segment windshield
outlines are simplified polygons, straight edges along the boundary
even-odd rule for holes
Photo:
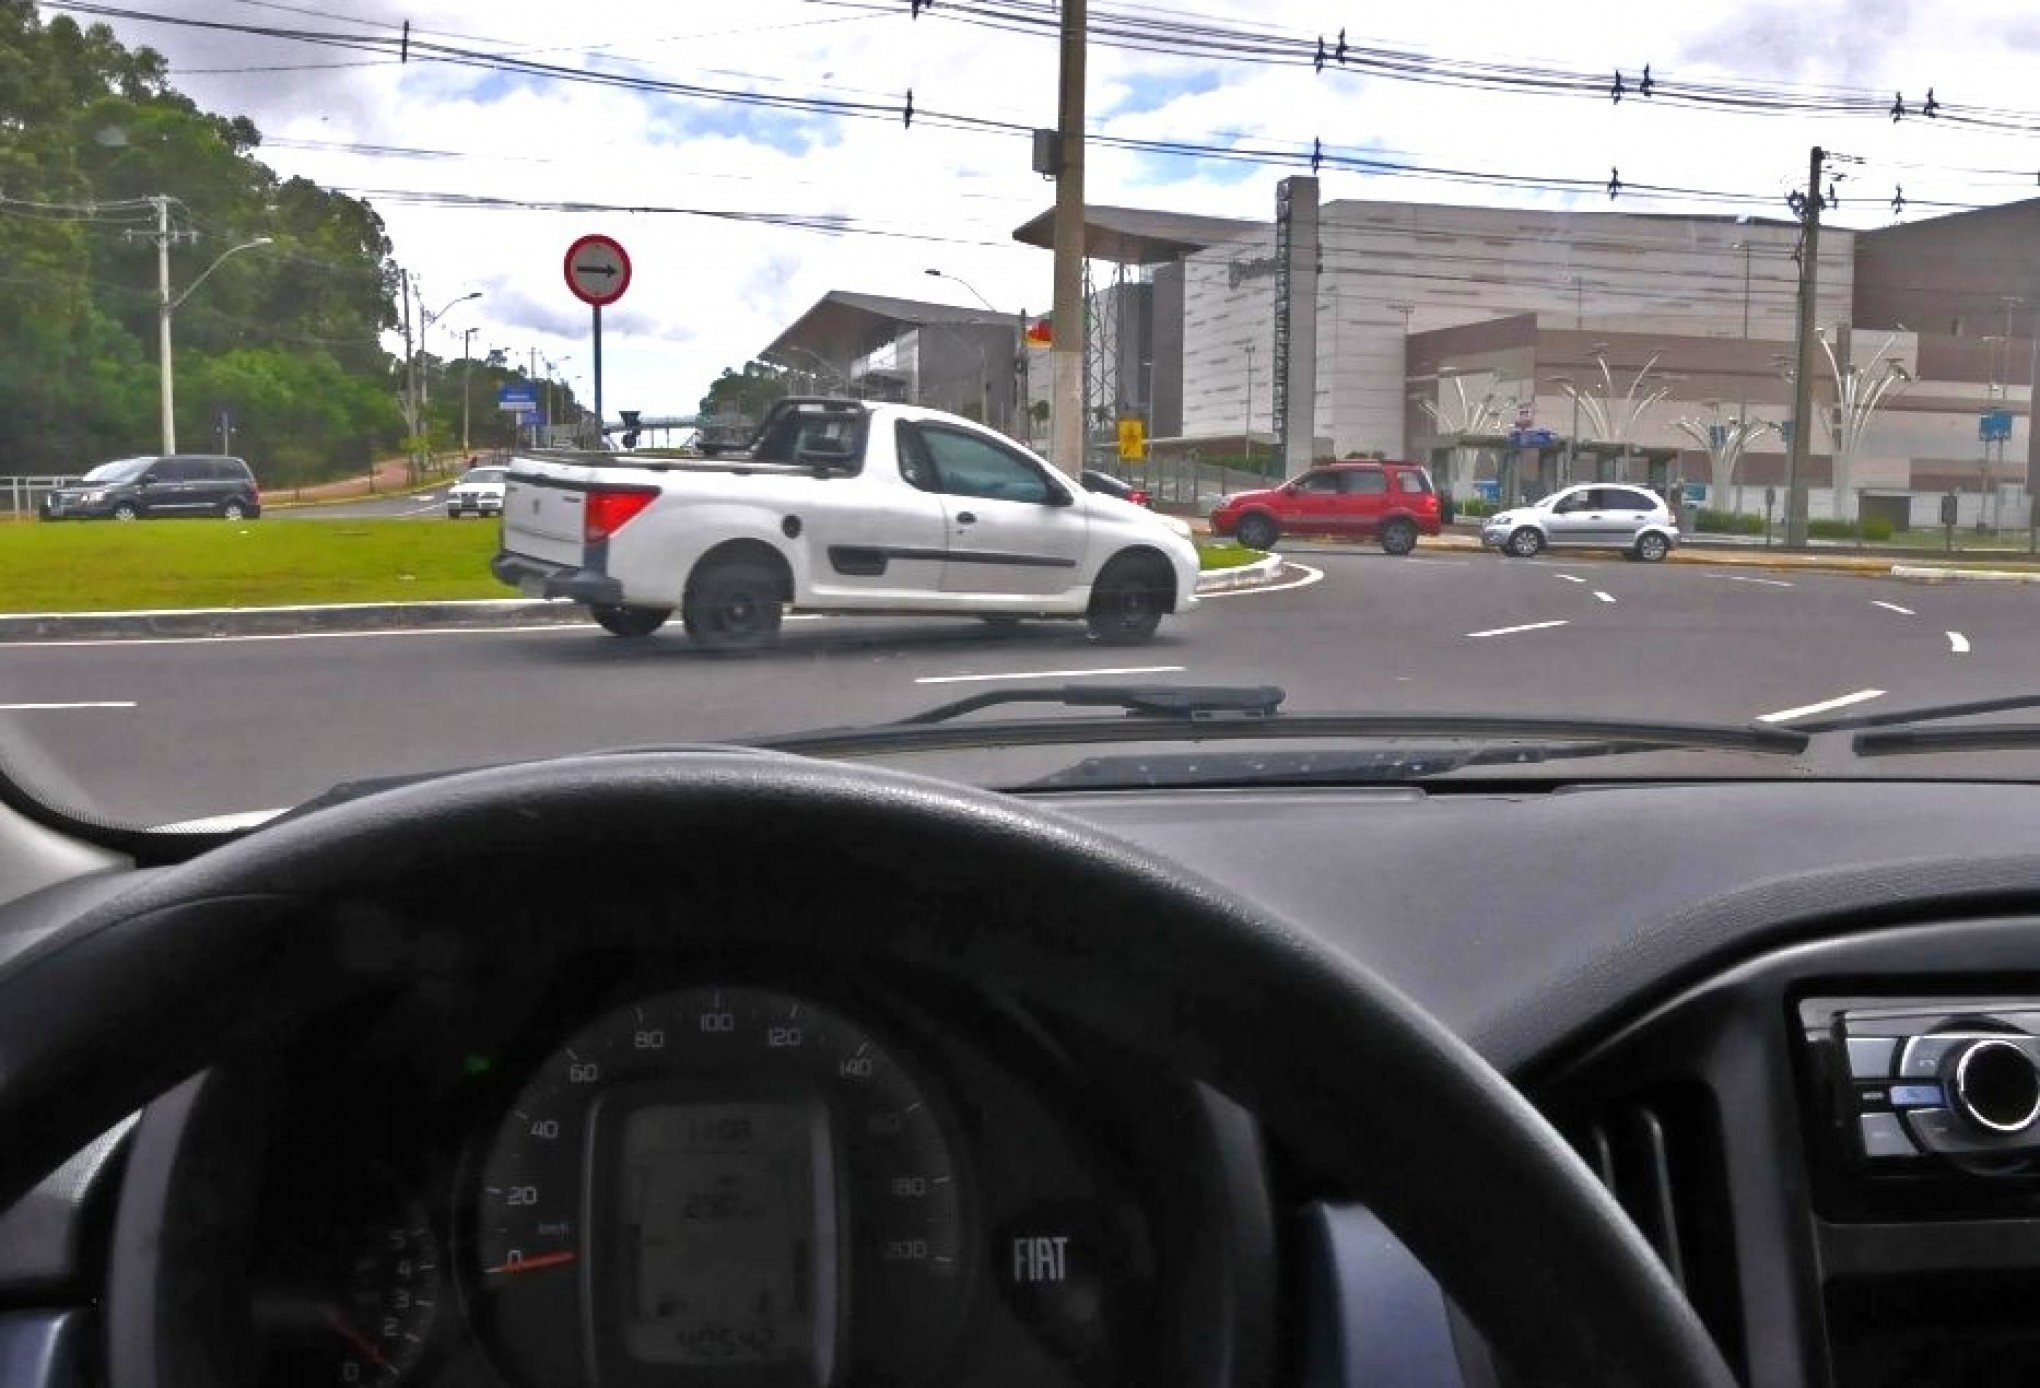
[[[297,805],[338,784],[624,746],[751,742],[888,723],[979,692],[1072,685],[1277,687],[1281,705],[1251,738],[1200,712],[1131,747],[1016,740],[1012,725],[1160,716],[1042,701],[948,719],[940,748],[887,747],[927,770],[1002,787],[1271,782],[1569,783],[1633,777],[2040,777],[2040,751],[1945,736],[1744,744],[1677,729],[1783,730],[1974,703],[1963,728],[2022,722],[2004,701],[2040,693],[2039,435],[2029,425],[2040,346],[2040,187],[2033,178],[2032,24],[1979,2],[1892,9],[1685,6],[1608,18],[1562,6],[1501,30],[1435,5],[1335,12],[1295,0],[1097,1],[1066,43],[1060,5],[763,0],[738,8],[607,6],[592,29],[525,4],[278,16],[276,6],[134,8],[0,0],[0,81],[0,508],[0,772],[46,802],[123,825],[163,825]],[[1376,715],[1553,719],[1558,723],[1361,723]]]
[[[81,480],[86,482],[111,483],[131,481],[140,477],[153,462],[153,458],[140,457],[119,460],[99,465],[86,472]]]

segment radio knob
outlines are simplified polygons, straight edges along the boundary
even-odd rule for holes
[[[2009,1040],[1986,1039],[1972,1041],[1957,1050],[1951,1060],[1951,1105],[1969,1121],[1991,1132],[2010,1135],[2025,1131],[2040,1120],[2040,1064],[2020,1046]]]

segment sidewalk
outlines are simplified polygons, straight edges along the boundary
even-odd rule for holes
[[[459,466],[449,465],[442,471],[427,474],[426,480],[412,485],[407,459],[397,458],[379,461],[373,469],[373,486],[369,473],[304,488],[281,488],[265,491],[265,509],[285,509],[366,499],[434,489],[446,485],[459,470]]]

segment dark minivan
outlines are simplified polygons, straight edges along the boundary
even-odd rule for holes
[[[183,454],[129,458],[96,466],[77,481],[51,490],[42,501],[41,514],[45,520],[94,519],[132,520],[146,517],[215,516],[233,520],[257,517],[261,511],[260,491],[249,466],[239,458],[217,455]]]

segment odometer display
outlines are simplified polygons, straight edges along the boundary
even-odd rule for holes
[[[788,994],[758,988],[698,986],[620,1007],[577,1033],[542,1063],[512,1102],[480,1165],[471,1265],[480,1282],[476,1308],[506,1372],[532,1383],[810,1385],[842,1380],[911,1383],[939,1369],[965,1294],[961,1175],[937,1103],[892,1051],[841,1013]]]

